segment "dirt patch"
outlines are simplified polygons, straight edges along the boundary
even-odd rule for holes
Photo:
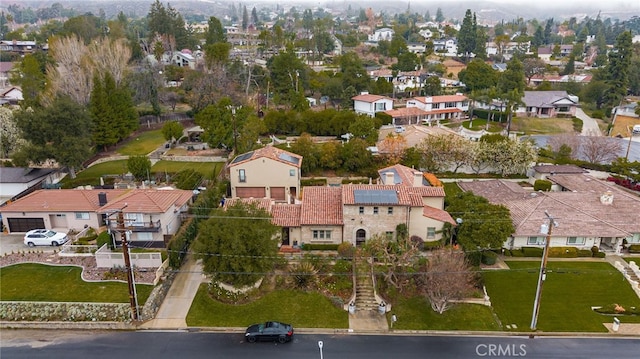
[[[629,137],[631,129],[635,125],[640,125],[640,118],[628,116],[619,115],[615,118],[615,122],[611,130],[610,135],[613,137]]]

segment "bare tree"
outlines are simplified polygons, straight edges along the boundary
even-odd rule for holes
[[[564,145],[571,149],[571,158],[574,159],[578,156],[580,148],[580,143],[581,141],[579,136],[575,134],[563,133],[565,134],[554,135],[556,136],[550,136],[547,144],[554,153],[560,152],[560,148]]]
[[[399,163],[407,147],[407,141],[403,136],[390,133],[378,144],[379,150],[381,155],[385,157],[390,164],[395,164]]]
[[[464,253],[460,252],[451,252],[444,250],[434,252],[428,259],[427,263],[422,271],[424,285],[422,286],[423,294],[429,301],[433,310],[440,314],[449,309],[453,301],[461,298],[473,290],[474,275],[465,259]]]
[[[377,259],[381,265],[376,269],[381,271],[386,283],[402,291],[403,286],[402,284],[406,282],[408,278],[404,275],[406,271],[415,260],[419,252],[418,247],[419,243],[412,241],[405,235],[399,235],[396,241],[391,240],[382,235],[376,235],[366,242],[366,248],[369,254]]]
[[[580,153],[584,159],[592,163],[609,163],[619,157],[619,154],[622,149],[621,143],[612,138],[601,136],[585,136],[581,138]]]

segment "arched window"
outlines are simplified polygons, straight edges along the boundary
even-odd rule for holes
[[[366,240],[366,231],[363,229],[358,229],[356,232],[356,246],[364,244]]]

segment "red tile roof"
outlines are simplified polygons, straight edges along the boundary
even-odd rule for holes
[[[415,100],[424,103],[431,103],[458,102],[462,102],[467,100],[468,98],[466,96],[462,95],[441,95],[443,96],[439,96],[425,97],[426,96],[418,97],[414,97]]]
[[[113,200],[109,200],[107,205],[103,206],[99,211],[101,213],[116,209],[123,209],[123,213],[164,213],[174,206],[179,208],[188,203],[191,199],[193,195],[192,191],[184,190],[164,190],[146,189],[142,190],[135,189]]]
[[[342,199],[341,201],[342,192],[342,188],[326,187],[304,187],[303,190],[301,213],[300,225],[343,225]]]
[[[229,166],[230,167],[245,163],[249,161],[264,157],[293,166],[294,166],[300,169],[303,157],[297,154],[286,151],[273,146],[268,145],[262,148],[253,151],[251,155],[244,159],[240,161],[230,163]],[[297,163],[291,162],[282,158],[282,156],[297,159]]]
[[[301,213],[302,205],[298,204],[275,204],[272,208],[272,223],[278,226],[285,227],[300,227],[301,219]]]
[[[385,111],[383,112],[394,118],[410,117],[415,116],[425,116],[429,114],[429,112],[423,110],[417,107],[405,107],[403,108],[393,109]]]
[[[357,101],[372,103],[383,99],[391,99],[385,96],[384,96],[369,94],[361,94],[363,95],[358,95],[351,98],[352,100]]]
[[[354,190],[370,190],[374,191],[379,190],[395,190],[398,198],[397,205],[412,206],[423,206],[422,197],[443,197],[445,196],[443,187],[407,187],[399,185],[344,185],[342,188],[342,200],[345,205],[349,205],[362,204],[355,202]]]
[[[447,222],[455,225],[456,223],[448,212],[444,210],[429,206],[424,206],[423,209],[423,216],[429,218],[431,218],[437,220],[441,222]]]
[[[38,190],[5,206],[0,208],[0,212],[50,212],[97,211],[100,207],[98,197],[98,193],[106,193],[108,201],[112,201],[117,198],[132,190],[108,190],[104,189],[94,190],[62,189],[51,189],[49,190]]]

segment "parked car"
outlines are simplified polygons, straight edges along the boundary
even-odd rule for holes
[[[254,324],[248,327],[245,333],[245,340],[248,342],[253,343],[257,341],[277,341],[280,343],[291,341],[294,331],[291,325],[275,321],[268,321],[264,323]]]
[[[42,229],[35,229],[27,232],[24,237],[24,244],[32,247],[38,245],[45,245],[58,246],[63,244],[68,241],[68,237],[66,234],[58,232],[52,230]]]

